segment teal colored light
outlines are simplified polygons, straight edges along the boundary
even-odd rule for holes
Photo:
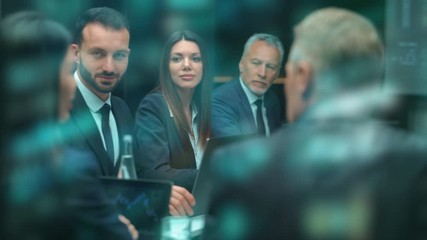
[[[80,13],[85,9],[89,8],[90,1],[82,0],[34,0],[32,1],[34,8],[43,13],[47,16],[51,18],[59,21],[64,23],[71,24]]]
[[[142,0],[144,1],[138,0],[131,0],[130,3],[130,10],[136,13],[137,12],[138,12],[142,15],[153,13],[157,4],[157,0]],[[144,17],[143,15],[142,17]]]
[[[27,203],[35,199],[38,195],[38,193],[42,192],[47,187],[44,180],[46,176],[45,167],[37,164],[33,164],[27,163],[27,166],[18,168],[13,171],[10,177],[9,181],[11,182],[9,190],[8,198],[9,202],[13,205],[18,205]]]
[[[166,0],[166,6],[171,10],[176,10],[180,11],[185,10],[197,10],[204,9],[211,6],[211,1],[213,0]]]
[[[249,217],[246,211],[242,208],[237,205],[232,204],[223,210],[219,219],[220,224],[220,231],[224,237],[225,235],[227,240],[232,240],[243,239],[245,234],[250,227]]]
[[[11,152],[16,158],[18,160],[26,161],[29,157],[36,156],[41,153],[44,153],[51,150],[57,144],[56,131],[56,127],[55,123],[46,123],[41,125],[40,125],[31,131],[16,137],[12,141],[11,148]]]
[[[219,161],[215,163],[218,171],[220,171],[223,177],[230,179],[234,181],[242,182],[246,181],[251,180],[256,173],[261,172],[267,165],[271,158],[270,157],[272,152],[269,146],[264,145],[257,142],[249,142],[244,146],[239,146],[241,150],[238,155],[234,154],[229,154],[225,151],[221,153],[221,148],[218,152],[217,157]]]

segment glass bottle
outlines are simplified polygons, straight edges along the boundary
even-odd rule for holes
[[[118,177],[124,179],[137,179],[137,177],[135,167],[132,145],[133,145],[132,140],[132,136],[130,135],[124,135],[123,140],[123,154],[121,157],[121,161],[119,170]]]

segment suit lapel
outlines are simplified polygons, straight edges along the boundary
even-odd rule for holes
[[[127,131],[125,127],[126,125],[126,120],[124,114],[123,115],[120,111],[120,109],[116,103],[116,102],[113,96],[111,96],[111,101],[112,107],[111,109],[115,119],[117,127],[120,146],[120,150],[122,149],[121,147],[122,141],[121,137],[125,134],[127,133]]]
[[[274,100],[274,96],[270,89],[265,93],[264,100],[265,98],[265,105],[267,112],[267,118],[270,130],[270,134],[276,128],[278,127],[280,123],[278,121],[277,116],[280,114],[275,111],[279,110],[277,108],[277,106]]]
[[[234,84],[234,88],[236,92],[240,103],[239,105],[242,106],[244,114],[245,119],[251,119],[250,124],[252,129],[256,130],[257,128],[255,122],[255,121],[251,107],[247,97],[240,83],[240,81],[238,78],[236,82],[236,79],[233,84]]]
[[[104,148],[100,134],[97,126],[88,106],[87,105],[79,89],[77,89],[74,103],[75,107],[71,112],[72,117],[76,124],[83,134],[88,144],[93,151],[96,155],[99,162],[101,166],[103,173],[107,176],[111,173],[110,169],[113,169],[113,165],[108,156]]]
[[[120,164],[121,164],[121,158],[123,146],[122,140],[123,136],[129,132],[126,127],[127,125],[125,114],[122,114],[114,97],[115,96],[111,96],[112,113],[113,113],[116,123],[118,133],[119,143],[119,157],[114,167],[114,173],[118,173]]]

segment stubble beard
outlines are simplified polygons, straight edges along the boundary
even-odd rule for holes
[[[98,85],[95,80],[94,77],[92,77],[91,73],[85,68],[81,60],[80,59],[80,63],[78,67],[79,69],[79,71],[83,81],[84,81],[92,87],[92,88],[101,93],[111,93],[119,82],[121,80],[119,79],[117,80],[115,84],[110,86],[111,87],[106,88]]]

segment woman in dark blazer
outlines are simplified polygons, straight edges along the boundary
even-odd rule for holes
[[[141,158],[136,162],[138,175],[142,177],[172,180],[175,184],[184,187],[189,191],[191,191],[207,140],[210,135],[211,89],[211,76],[209,72],[209,61],[207,50],[199,36],[189,31],[182,31],[171,34],[164,47],[160,67],[160,85],[151,92],[147,94],[140,104],[136,114],[136,126],[135,133],[140,152]]]

